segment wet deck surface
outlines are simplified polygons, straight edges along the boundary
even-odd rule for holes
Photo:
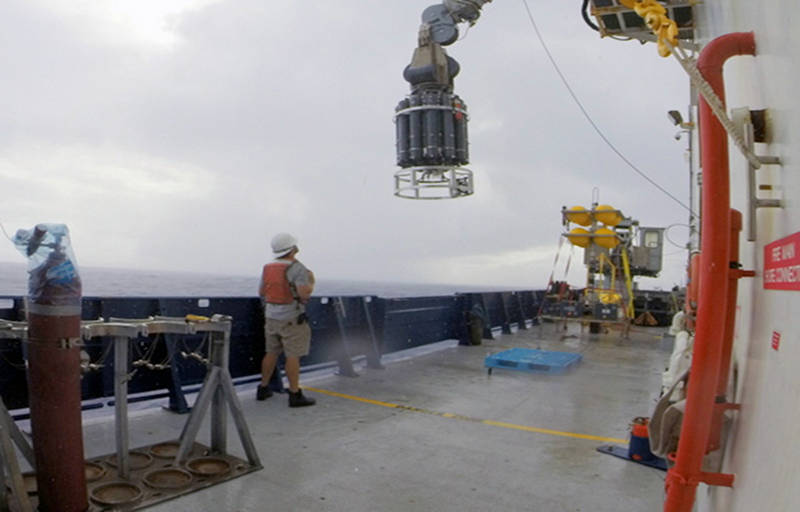
[[[616,333],[582,336],[575,325],[566,334],[550,323],[467,347],[450,345],[432,353],[389,363],[384,370],[361,369],[358,379],[331,375],[300,381],[318,401],[315,407],[288,409],[286,395],[276,395],[264,402],[256,402],[254,384],[239,389],[239,396],[264,469],[150,508],[154,511],[427,511],[531,510],[549,512],[615,512],[661,510],[665,472],[599,453],[596,448],[615,439],[625,445],[631,419],[649,415],[659,394],[661,374],[671,349],[671,338],[662,338],[659,328],[634,333],[625,341]],[[559,376],[495,369],[490,377],[482,364],[487,355],[515,347],[582,353],[584,359],[572,370]],[[187,417],[156,409],[135,413],[130,420],[131,448],[178,438]],[[114,452],[114,420],[88,422],[85,428],[85,444],[88,458]],[[229,423],[228,453],[245,458],[234,427]],[[208,424],[199,431],[198,442],[209,444]]]

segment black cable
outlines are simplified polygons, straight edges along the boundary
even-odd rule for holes
[[[581,10],[582,16],[586,24],[595,31],[599,31],[599,27],[592,21],[588,13],[588,9],[589,0],[583,0],[583,4]]]
[[[571,96],[587,120],[601,138],[609,147],[616,154],[633,170],[643,178],[692,214],[696,215],[691,208],[661,186],[627,159],[613,144],[603,133],[593,120],[572,89],[548,48],[536,24],[528,4],[527,0],[522,0],[533,28],[548,58]]]
[[[0,224],[0,230],[2,230],[2,232],[6,237],[7,239],[13,243],[14,241],[9,235],[6,231],[4,226],[3,225],[1,221]]]
[[[672,245],[683,249],[687,249],[686,244],[682,245],[675,242],[669,237],[669,230],[674,227],[685,227],[691,230],[691,227],[687,224],[680,223],[676,223],[668,226],[664,229],[664,238]]]

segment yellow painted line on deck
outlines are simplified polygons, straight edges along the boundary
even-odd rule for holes
[[[491,420],[475,418],[452,413],[442,412],[365,398],[322,389],[304,386],[303,389],[326,395],[355,401],[384,407],[437,416],[445,418],[462,420],[497,427],[536,433],[570,438],[622,444],[627,444],[628,440],[622,439],[554,430]]]

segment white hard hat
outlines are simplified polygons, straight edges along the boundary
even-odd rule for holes
[[[292,235],[288,233],[278,233],[271,239],[271,246],[274,256],[282,256],[286,254],[296,247],[297,243],[297,239]]]

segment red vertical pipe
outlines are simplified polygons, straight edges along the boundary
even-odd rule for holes
[[[80,315],[38,314],[32,311],[47,312],[47,307],[30,305],[31,311],[28,316],[29,400],[39,502],[39,510],[43,512],[82,512],[88,508],[81,423],[80,364],[79,348],[73,341],[80,339]]]
[[[723,340],[723,349],[721,355],[721,362],[716,392],[717,398],[724,398],[727,392],[733,345],[733,340],[735,328],[739,273],[739,235],[743,226],[743,217],[740,211],[731,208],[730,213],[729,264],[728,281],[728,299],[726,311],[726,322]]]
[[[728,276],[728,303],[725,312],[725,331],[722,341],[722,352],[720,356],[719,376],[717,383],[716,402],[720,404],[727,402],[728,382],[730,378],[731,364],[731,357],[733,353],[733,334],[736,328],[736,299],[739,289],[739,279],[742,273],[739,269],[739,234],[742,230],[742,212],[731,208],[730,227],[730,260]],[[714,451],[720,447],[722,431],[722,419],[724,410],[716,409],[711,428],[711,437],[708,443],[708,451]]]
[[[725,314],[726,321],[720,358],[719,376],[717,381],[715,402],[720,404],[726,401],[726,397],[729,378],[733,346],[733,339],[735,326],[739,272],[739,234],[742,229],[742,213],[734,209],[730,209],[730,222],[729,255],[730,259],[728,277],[728,296]],[[714,413],[707,451],[713,451],[720,448],[723,410],[718,408]]]
[[[703,173],[702,204],[702,239],[700,265],[700,284],[698,310],[693,356],[685,410],[675,466],[667,473],[667,495],[664,507],[664,512],[691,512],[694,503],[697,485],[701,480],[701,466],[709,438],[720,366],[726,320],[723,314],[727,309],[728,293],[730,224],[729,171],[727,133],[706,102],[701,96],[700,113],[701,162]],[[700,54],[697,67],[724,104],[723,65],[728,58],[738,55],[754,55],[756,51],[753,32],[725,34],[708,43]]]

